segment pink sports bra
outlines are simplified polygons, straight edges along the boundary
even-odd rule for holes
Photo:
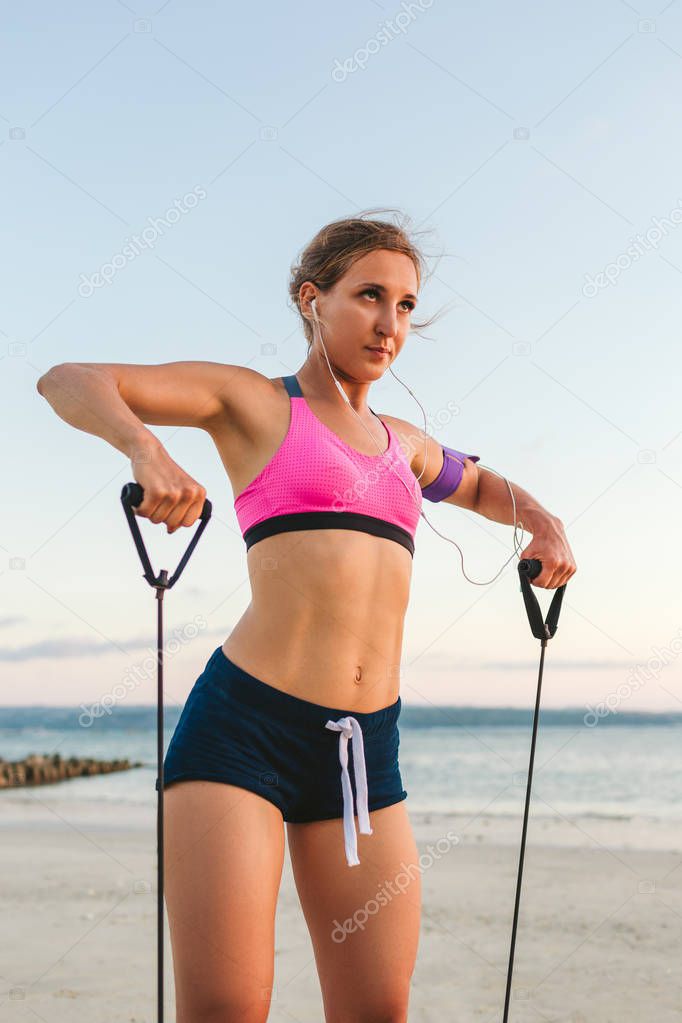
[[[290,398],[290,420],[286,436],[270,460],[233,502],[247,549],[265,537],[286,531],[326,528],[355,530],[395,540],[414,555],[414,536],[422,504],[422,491],[395,433],[382,421],[388,437],[388,449],[382,454],[366,455],[349,446],[313,413],[294,374],[282,378]]]

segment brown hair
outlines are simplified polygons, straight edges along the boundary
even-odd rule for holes
[[[385,249],[403,253],[412,259],[417,274],[418,288],[422,285],[422,279],[428,276],[425,258],[417,245],[410,237],[407,227],[410,219],[403,215],[403,223],[394,224],[388,221],[367,218],[376,213],[400,213],[389,209],[375,209],[361,212],[357,216],[335,220],[321,228],[300,253],[297,261],[292,265],[288,289],[291,302],[295,305],[301,318],[309,350],[314,338],[311,323],[302,313],[299,301],[299,290],[304,281],[311,281],[324,293],[332,288],[343,276],[357,259],[374,250]],[[422,323],[411,323],[410,332],[417,332],[435,321],[435,316]]]

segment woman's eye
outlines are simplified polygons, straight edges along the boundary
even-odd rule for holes
[[[408,311],[412,311],[416,304],[409,300],[405,300],[400,304],[407,306]],[[377,295],[379,294],[377,290],[373,288],[369,288],[364,290],[362,294],[364,295],[368,294]]]

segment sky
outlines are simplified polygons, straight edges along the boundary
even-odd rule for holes
[[[14,5],[5,12],[0,52],[1,270],[0,381],[5,437],[0,570],[0,704],[154,703],[156,598],[145,582],[120,502],[121,487],[133,478],[127,458],[104,441],[66,425],[36,391],[36,381],[50,367],[64,361],[156,363],[190,359],[246,364],[272,378],[297,371],[306,356],[305,337],[287,298],[288,272],[298,253],[325,222],[378,206],[398,209],[422,232],[431,272],[419,299],[422,316],[447,308],[424,341],[411,337],[393,368],[414,391],[432,420],[454,403],[457,412],[435,435],[522,486],[563,522],[579,569],[566,588],[559,628],[546,653],[542,705],[629,710],[682,710],[679,520],[682,509],[682,421],[679,398],[682,249],[679,108],[682,79],[682,3],[637,7],[624,0],[572,4],[376,2],[226,5],[168,0],[156,9],[76,0],[68,5]],[[463,577],[458,551],[419,522],[403,653],[402,702],[532,706],[540,648],[526,620],[514,559],[491,585],[473,585]],[[181,705],[212,650],[229,634],[250,601],[246,559],[228,480],[209,436],[198,430],[152,427],[175,460],[206,487],[214,515],[177,587],[166,595],[166,686],[168,702]],[[480,583],[492,579],[513,552],[511,528],[454,507],[423,502],[428,519],[463,548],[466,573]],[[422,425],[421,411],[389,373],[372,389],[372,409]],[[147,521],[140,523],[155,568],[173,568],[192,535],[186,528],[171,536]],[[146,244],[125,260],[120,255],[144,230]],[[544,612],[553,592],[534,588]]]

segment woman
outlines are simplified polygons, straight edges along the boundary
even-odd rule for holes
[[[259,1023],[268,1017],[274,968],[274,922],[283,862],[285,820],[295,882],[314,947],[327,1023],[405,1021],[418,941],[421,893],[418,869],[403,894],[385,900],[360,930],[341,927],[404,867],[419,862],[398,764],[399,668],[417,522],[423,493],[511,525],[511,503],[505,483],[402,419],[373,413],[367,403],[370,387],[398,357],[410,332],[424,261],[402,227],[362,216],[329,224],[312,240],[293,269],[289,288],[308,341],[308,356],[296,374],[270,379],[246,367],[193,361],[160,365],[61,364],[40,379],[39,390],[70,424],[101,436],[129,456],[145,497],[136,513],[173,531],[196,522],[207,491],[175,463],[144,423],[200,427],[212,436],[233,487],[237,515],[247,548],[252,601],[222,646],[216,648],[188,697],[165,758],[166,895],[174,961],[178,1023]],[[534,536],[524,555],[543,560],[537,585],[555,589],[576,571],[561,522],[514,485],[518,517]],[[355,835],[354,796],[361,836]]]

